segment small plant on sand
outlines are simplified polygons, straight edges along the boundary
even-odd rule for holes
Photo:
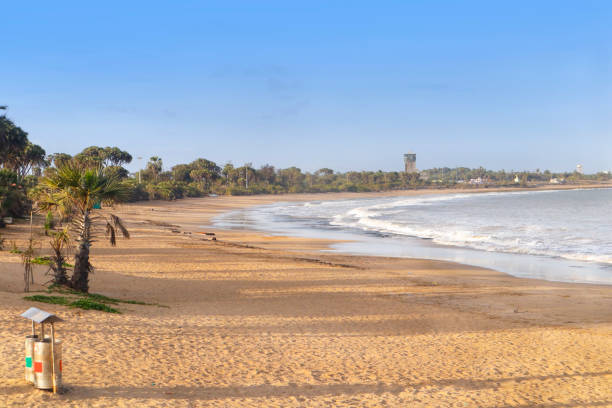
[[[8,252],[15,254],[21,254],[22,252],[23,251],[19,250],[17,246],[15,241],[11,241],[11,250]]]
[[[55,222],[52,211],[48,211],[46,215],[45,221],[44,225],[45,235],[48,235],[50,231],[54,229],[55,225]]]
[[[32,260],[34,257],[34,249],[33,240],[30,236],[28,243],[28,247],[23,251],[21,255],[24,268],[24,292],[29,292],[30,284],[35,282],[34,281],[32,264]]]
[[[52,282],[56,285],[68,285],[67,265],[65,254],[65,250],[70,247],[70,236],[67,227],[59,231],[51,232],[51,236],[49,243],[53,253],[49,258],[49,269],[47,273],[51,272],[53,277]]]
[[[5,240],[0,233],[0,252],[3,249]]]

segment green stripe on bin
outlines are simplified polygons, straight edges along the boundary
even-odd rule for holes
[[[32,357],[26,357],[25,360],[26,367],[31,368],[32,366]]]

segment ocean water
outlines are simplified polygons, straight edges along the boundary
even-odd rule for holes
[[[350,240],[333,246],[333,250],[358,254],[413,257],[446,260],[491,268],[517,276],[559,281],[612,284],[612,189],[583,189],[581,190],[501,192],[472,194],[449,194],[343,200],[279,203],[225,213],[215,219],[215,225],[226,228],[247,228],[280,234]]]

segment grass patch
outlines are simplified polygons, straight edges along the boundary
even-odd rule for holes
[[[37,264],[40,265],[49,265],[51,264],[51,260],[49,257],[45,256],[40,256],[42,257],[37,257],[33,259],[32,259],[31,263]],[[67,268],[72,268],[73,266],[74,265],[64,262],[63,266]]]
[[[120,311],[109,306],[105,304],[93,301],[90,299],[82,298],[70,303],[70,307],[75,307],[86,310],[96,310],[103,311],[109,313],[115,313],[120,314]]]
[[[155,303],[149,303],[141,301],[133,300],[127,300],[109,297],[101,294],[92,293],[84,294],[77,292],[72,292],[77,293],[89,299],[103,303],[112,304],[116,304],[121,303],[128,304],[143,305],[150,306],[167,307],[169,306],[162,305]]]
[[[86,298],[72,298],[65,296],[34,295],[23,297],[27,300],[45,303],[54,304],[78,308],[86,310],[97,310],[112,313],[121,313],[120,311],[102,303],[96,302]]]
[[[41,265],[49,265],[51,262],[49,258],[47,257],[36,257],[31,260],[31,263]]]
[[[116,304],[121,303],[131,304],[144,305],[154,305],[145,302],[133,300],[125,300],[114,298],[108,297],[104,295],[92,293],[84,295],[88,298],[92,300],[97,301],[104,303]]]
[[[31,296],[27,296],[22,299],[33,301],[47,303],[52,304],[69,305],[71,300],[64,296],[57,296],[37,295],[33,295]]]
[[[47,290],[48,294],[56,293],[74,296],[70,298],[59,296],[54,296],[36,295],[27,297],[28,300],[41,301],[41,302],[52,303],[51,301],[41,300],[38,299],[59,298],[65,298],[71,300],[76,298],[78,300],[71,303],[56,303],[80,308],[106,311],[112,313],[121,313],[108,305],[116,305],[121,303],[169,308],[169,306],[163,305],[156,303],[150,303],[134,300],[127,300],[109,297],[101,294],[93,293],[83,293],[63,286],[51,285]],[[37,297],[37,299],[32,298]]]

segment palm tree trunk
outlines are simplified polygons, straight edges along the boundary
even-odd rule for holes
[[[89,211],[85,211],[82,216],[78,226],[79,230],[78,248],[75,256],[74,271],[71,280],[71,284],[72,288],[87,293],[88,289],[89,272],[91,271],[91,265],[89,262],[89,255],[91,243],[90,231],[91,227],[91,221],[89,215]]]
[[[68,285],[68,280],[66,272],[64,265],[64,259],[61,255],[59,256],[56,255],[55,263],[54,284],[57,285],[64,286]]]

